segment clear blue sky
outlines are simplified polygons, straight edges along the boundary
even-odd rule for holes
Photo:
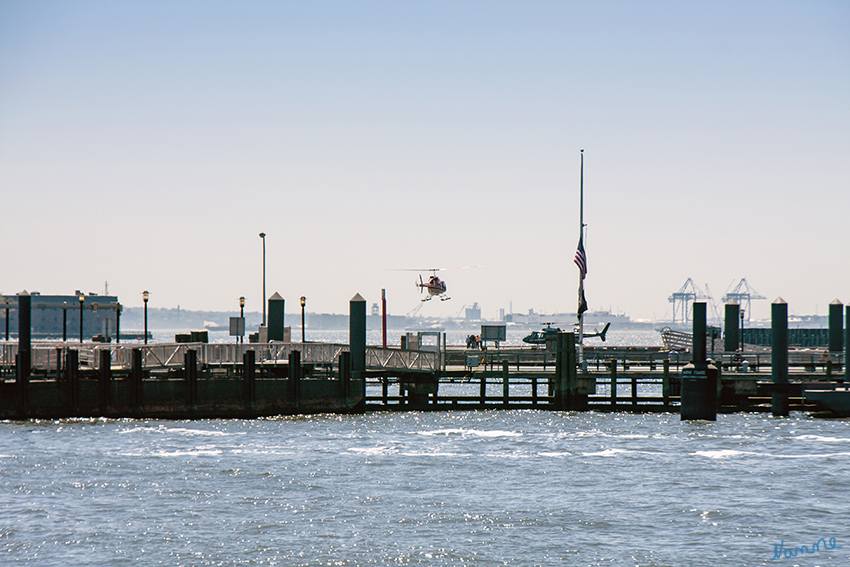
[[[0,1],[0,293],[34,290],[52,294],[103,290],[104,280],[126,305],[141,305],[141,290],[151,290],[151,306],[236,311],[240,294],[258,312],[261,298],[261,230],[267,233],[268,292],[280,291],[292,308],[306,294],[310,312],[343,312],[357,291],[372,304],[386,287],[390,313],[403,314],[418,306],[415,274],[392,269],[479,265],[483,268],[445,272],[452,301],[425,304],[421,314],[449,315],[476,301],[489,318],[504,310],[575,311],[578,274],[572,259],[578,238],[579,148],[585,148],[585,213],[589,267],[586,295],[591,308],[623,310],[634,318],[661,319],[673,315],[667,297],[691,277],[717,300],[742,277],[770,300],[756,303],[755,316],[767,317],[770,301],[781,295],[795,314],[826,313],[829,301],[850,298],[850,1],[679,2],[191,2]]]

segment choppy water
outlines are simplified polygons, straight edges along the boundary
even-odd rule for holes
[[[639,565],[704,566],[727,565],[850,565],[850,421],[816,420],[798,414],[784,420],[753,414],[721,415],[715,423],[679,421],[678,416],[518,411],[387,413],[257,420],[186,421],[96,420],[0,424],[0,563],[7,565],[513,565]],[[812,544],[825,537],[816,553],[771,561],[781,540],[785,549]]]

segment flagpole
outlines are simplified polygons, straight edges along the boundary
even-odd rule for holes
[[[578,325],[579,329],[577,347],[577,357],[579,365],[583,365],[584,360],[583,347],[583,340],[584,336],[583,327],[583,312],[580,305],[578,312]],[[584,226],[583,218],[583,147],[580,151],[581,158],[580,179],[580,243],[583,239]],[[584,297],[584,275],[580,269],[579,277],[579,303]]]

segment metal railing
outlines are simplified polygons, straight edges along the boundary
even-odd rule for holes
[[[440,353],[434,351],[425,351],[403,350],[394,348],[372,347],[366,347],[366,369],[417,370],[435,372],[440,368]]]
[[[244,353],[249,350],[255,351],[257,363],[287,361],[292,351],[300,351],[302,364],[332,365],[337,363],[340,353],[349,350],[349,345],[330,343],[289,343],[281,342],[237,344],[199,343],[161,343],[144,345],[85,343],[80,345],[58,342],[46,343],[33,343],[31,365],[33,369],[45,371],[54,370],[64,350],[73,349],[79,352],[80,369],[98,370],[100,358],[98,352],[107,349],[111,352],[111,366],[115,369],[129,369],[132,364],[132,350],[139,349],[142,353],[142,366],[147,369],[177,368],[184,366],[186,350],[197,350],[199,364],[212,365],[230,365],[242,363]],[[366,347],[366,365],[368,369],[387,370],[410,370],[435,371],[439,369],[440,359],[439,352],[402,350],[396,348]],[[0,366],[13,368],[18,350],[17,342],[0,342]]]
[[[223,366],[241,364],[245,351],[254,350],[257,363],[285,362],[293,350],[300,351],[302,364],[331,365],[337,364],[340,353],[349,350],[349,345],[329,343],[287,343],[283,342],[236,344],[175,343],[137,344],[65,343],[61,342],[33,342],[31,361],[32,369],[44,372],[53,372],[67,349],[78,350],[81,369],[97,370],[99,365],[99,351],[107,349],[111,352],[112,367],[116,369],[130,369],[132,362],[132,350],[137,348],[142,351],[143,367],[149,369],[178,368],[184,366],[186,350],[198,351],[198,364]],[[366,368],[372,370],[420,371],[435,372],[447,366],[465,366],[465,351],[448,352],[444,361],[442,353],[431,350],[406,350],[366,346]],[[591,368],[608,364],[613,356],[620,365],[660,367],[663,360],[668,358],[677,368],[690,361],[690,355],[659,351],[644,353],[613,350],[609,352],[594,351],[588,361]],[[829,352],[824,349],[788,349],[788,365],[798,371],[813,371],[831,366],[834,374],[841,373],[846,359],[843,352]],[[480,365],[487,367],[507,360],[513,368],[540,367],[544,369],[554,362],[554,357],[543,351],[502,352],[488,351],[478,353]],[[724,368],[736,368],[746,363],[750,371],[770,369],[771,353],[732,353],[718,352],[708,357],[723,363]],[[7,374],[14,374],[14,365],[18,350],[17,342],[0,341],[0,370]]]

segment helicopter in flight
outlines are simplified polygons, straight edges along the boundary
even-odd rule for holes
[[[436,274],[437,269],[431,269],[432,274],[426,283],[421,274],[419,277],[419,282],[415,284],[420,288],[420,292],[427,290],[428,294],[422,301],[427,301],[435,297],[439,297],[441,301],[445,301],[451,299],[446,293],[447,287],[445,281],[441,280]]]
[[[451,299],[447,294],[447,287],[446,282],[441,279],[436,272],[451,270],[473,268],[477,268],[481,266],[463,266],[465,267],[447,268],[434,268],[428,269],[406,270],[404,271],[432,272],[426,281],[420,273],[419,280],[415,285],[420,289],[420,293],[427,291],[427,296],[421,301],[426,302],[436,297],[443,301]]]

